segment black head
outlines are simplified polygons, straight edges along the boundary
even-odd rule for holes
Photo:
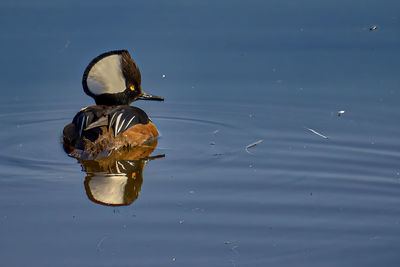
[[[127,105],[134,101],[139,99],[148,100],[154,100],[163,101],[163,97],[154,96],[144,93],[141,88],[141,76],[140,71],[127,50],[116,50],[101,54],[92,60],[85,70],[83,76],[82,82],[83,88],[86,94],[94,98],[97,105]]]

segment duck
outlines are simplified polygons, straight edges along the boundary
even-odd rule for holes
[[[86,160],[78,159],[83,171],[86,175],[84,182],[84,186],[88,199],[97,204],[105,206],[125,206],[130,205],[139,197],[143,180],[143,175],[144,169],[150,161],[165,157],[164,153],[155,156],[137,157],[136,159],[134,154],[127,157],[118,157],[121,155],[116,155],[95,160]],[[137,153],[146,154],[156,147],[156,143],[153,143],[148,146],[142,146],[135,148],[133,153]]]
[[[64,150],[69,156],[80,159],[97,159],[108,156],[122,150],[131,150],[136,147],[145,145],[154,141],[159,136],[159,132],[148,115],[141,109],[130,105],[133,101],[142,100],[164,101],[164,98],[143,92],[141,85],[141,72],[127,50],[114,50],[101,54],[93,59],[86,68],[83,74],[82,81],[83,91],[95,100],[96,105],[91,105],[81,109],[73,118],[72,122],[63,127],[62,140]]]

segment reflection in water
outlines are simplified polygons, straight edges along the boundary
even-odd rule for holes
[[[123,206],[132,204],[139,196],[143,180],[143,170],[149,160],[164,157],[163,155],[148,157],[153,152],[157,145],[157,139],[154,142],[134,148],[115,151],[107,157],[95,160],[86,160],[78,159],[83,169],[87,173],[84,183],[87,196],[92,201],[98,204],[110,206]]]
[[[93,160],[85,161],[82,165],[87,175],[84,182],[86,193],[89,199],[98,204],[114,206],[129,205],[135,201],[139,195],[143,179],[142,173],[146,162],[145,160],[129,161],[114,161],[112,166],[104,168],[97,162]]]

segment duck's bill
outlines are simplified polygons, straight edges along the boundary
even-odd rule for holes
[[[142,94],[142,95],[138,97],[138,99],[145,100],[161,101],[164,101],[164,98],[159,96],[156,96],[145,93]]]

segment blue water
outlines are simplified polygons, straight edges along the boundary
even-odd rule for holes
[[[338,1],[327,3],[316,1],[248,1],[191,2],[183,1],[92,2],[68,1],[2,1],[0,5],[1,77],[0,121],[2,126],[0,160],[0,265],[9,266],[398,266],[400,261],[400,144],[399,140],[400,98],[400,4],[396,1]],[[165,103],[134,102],[147,112],[161,133],[154,155],[166,155],[147,162],[135,190],[141,192],[130,205],[118,207],[102,205],[90,200],[85,182],[88,178],[80,163],[63,152],[60,139],[63,128],[81,108],[94,103],[83,91],[80,83],[83,71],[92,58],[105,51],[124,48],[129,50],[142,72],[142,86],[147,92],[165,97]],[[377,24],[377,31],[368,29]],[[256,141],[256,146],[244,149]]]

